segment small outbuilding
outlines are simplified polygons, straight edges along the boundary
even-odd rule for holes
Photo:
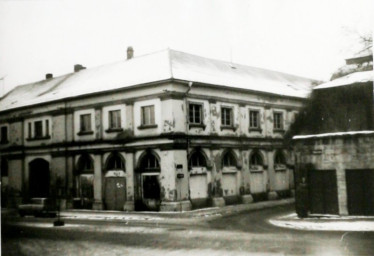
[[[328,215],[374,215],[374,115],[373,82],[374,78],[373,67],[373,57],[371,49],[366,49],[363,57],[362,53],[355,58],[346,59],[346,65],[333,74],[333,80],[315,87],[308,105],[300,114],[289,132],[294,135],[292,141],[295,152],[296,209],[299,216]]]

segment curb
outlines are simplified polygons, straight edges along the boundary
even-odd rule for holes
[[[296,214],[290,214],[292,215],[283,216],[269,220],[269,223],[275,226],[285,228],[298,230],[321,231],[339,231],[343,232],[360,231],[365,231],[374,232],[374,217],[358,216],[354,216],[334,217],[336,216],[318,218],[314,217],[302,218],[298,218]]]
[[[291,204],[295,202],[294,198],[260,202],[248,204],[226,206],[224,207],[218,207],[206,208],[182,212],[134,212],[112,211],[86,210],[75,210],[61,211],[61,217],[69,219],[83,219],[106,220],[131,221],[137,222],[142,221],[172,222],[176,221],[195,222],[202,218],[206,219],[207,218],[212,219],[236,214],[248,211],[260,210],[262,209]]]

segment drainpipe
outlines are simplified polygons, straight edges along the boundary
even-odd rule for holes
[[[68,204],[69,203],[71,203],[73,206],[73,202],[69,202],[68,203],[69,199],[73,197],[73,195],[69,194],[73,191],[69,191],[69,171],[68,146],[68,130],[67,132],[68,127],[67,123],[68,119],[67,103],[65,99],[64,101],[64,111],[65,131],[64,138],[65,136],[65,208],[67,208]],[[73,172],[72,175],[73,177]]]
[[[185,98],[186,114],[186,145],[187,155],[188,157],[189,143],[189,112],[187,101],[187,97],[189,92],[192,88],[193,83],[191,80],[188,84],[189,87],[185,93]],[[188,168],[188,165],[187,166]]]
[[[189,144],[189,112],[187,98],[189,92],[192,88],[193,83],[191,80],[188,84],[188,88],[186,92],[185,93],[184,101],[185,99],[186,118],[186,144],[187,162],[187,169],[188,167],[188,162]],[[182,206],[179,207],[182,208]],[[181,208],[180,211],[182,210]],[[180,189],[181,191],[181,188]]]

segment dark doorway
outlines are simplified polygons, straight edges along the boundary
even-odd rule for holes
[[[142,211],[158,211],[161,201],[161,190],[159,178],[160,173],[160,169],[159,160],[151,152],[147,152],[140,160],[140,164],[136,171],[135,176],[135,210]]]
[[[160,199],[160,187],[159,183],[158,178],[159,175],[143,175],[142,177],[143,181],[142,179],[143,198],[146,199]]]
[[[374,215],[374,170],[367,170],[359,169],[357,170],[346,170],[347,195],[348,205],[348,211],[349,215]]]
[[[49,197],[50,179],[49,164],[46,160],[42,159],[36,159],[29,163],[29,194],[31,198],[38,197]]]
[[[339,214],[338,202],[337,195],[337,191],[336,170],[310,170],[309,173],[309,194],[310,210],[312,214]]]

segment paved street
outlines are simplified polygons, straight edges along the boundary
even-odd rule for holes
[[[133,223],[122,221],[66,220],[65,227],[52,227],[53,219],[45,219],[29,217],[25,218],[13,218],[10,223],[2,222],[2,255],[323,255],[374,255],[374,232],[344,232],[304,231],[288,229],[273,226],[267,221],[271,218],[292,213],[293,205],[287,205],[219,218],[202,220],[195,223],[171,224],[154,222],[146,223]]]

